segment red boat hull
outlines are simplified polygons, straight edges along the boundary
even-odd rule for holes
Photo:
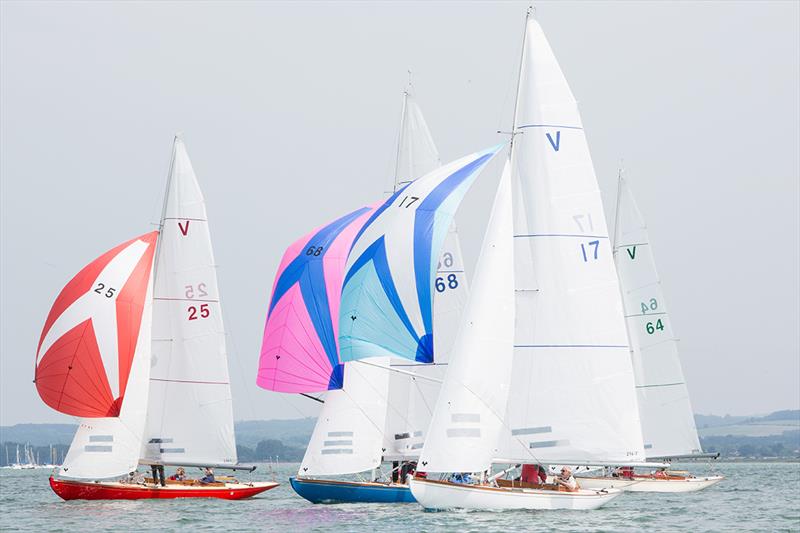
[[[65,500],[83,499],[88,500],[123,500],[146,499],[201,498],[217,498],[231,500],[236,500],[250,497],[278,486],[278,483],[261,483],[250,485],[242,484],[228,485],[224,487],[213,487],[170,485],[166,487],[133,485],[125,485],[118,483],[83,482],[77,481],[55,479],[52,475],[49,479],[52,490],[60,497]]]

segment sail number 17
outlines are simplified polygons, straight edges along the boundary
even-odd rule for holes
[[[588,262],[590,256],[594,260],[598,260],[598,251],[600,240],[595,240],[590,242],[587,244],[581,243],[581,247],[582,255],[584,262]],[[593,250],[590,248],[593,247]]]

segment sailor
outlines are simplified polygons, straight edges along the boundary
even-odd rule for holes
[[[169,477],[170,480],[177,481],[185,481],[186,479],[185,469],[182,467],[178,467],[175,474]]]
[[[578,490],[578,486],[577,482],[573,476],[570,468],[565,466],[561,470],[560,475],[555,478],[555,483],[560,487],[564,487],[568,491],[573,492]]]
[[[199,480],[202,483],[211,483],[215,482],[215,478],[214,476],[213,469],[209,467],[208,467],[204,469],[204,477]]]
[[[535,484],[544,484],[547,480],[547,474],[544,468],[538,464],[523,464],[521,472],[520,481]]]
[[[164,469],[163,465],[151,465],[151,471],[154,484],[159,484],[162,486],[166,486],[165,479]]]

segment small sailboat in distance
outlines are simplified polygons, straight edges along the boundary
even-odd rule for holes
[[[648,460],[669,460],[715,458],[720,454],[703,454],[698,437],[687,387],[681,366],[678,350],[678,341],[673,332],[646,225],[629,186],[620,171],[618,187],[614,247],[615,260],[621,288],[635,374],[637,397],[646,456]],[[593,473],[578,477],[582,486],[598,488],[612,487],[634,492],[694,492],[718,483],[724,477],[718,475],[694,476],[686,472],[661,469],[646,473],[638,473],[631,467],[623,467],[611,472],[606,468],[601,477]]]
[[[50,479],[51,489],[63,499],[121,499],[211,497],[227,499],[242,499],[278,486],[272,482],[240,482],[231,477],[206,475],[204,480],[164,479],[164,466],[200,467],[251,471],[255,468],[238,464],[233,429],[232,404],[219,293],[204,200],[182,140],[175,138],[159,230],[139,236],[115,247],[84,267],[60,292],[46,320],[37,349],[35,383],[42,401],[57,411],[80,418],[78,429],[62,465]],[[135,474],[139,465],[152,466],[154,480]]]

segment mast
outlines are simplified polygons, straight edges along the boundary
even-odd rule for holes
[[[399,173],[400,156],[404,137],[404,131],[406,116],[408,96],[411,89],[411,72],[409,69],[408,74],[409,78],[407,87],[403,92],[403,103],[401,111],[401,115],[396,153],[395,172],[393,187],[392,193],[396,192],[398,187],[400,178]]]
[[[509,160],[511,159],[511,155],[513,152],[514,138],[517,133],[516,131],[517,119],[517,112],[520,96],[522,75],[522,71],[524,63],[525,53],[525,48],[527,40],[527,29],[528,23],[533,11],[533,7],[529,6],[526,14],[523,35],[523,39],[518,71],[517,90],[516,89],[514,108],[512,119],[511,138],[509,149]]]
[[[157,239],[152,275],[154,282],[156,278],[162,240],[162,236],[168,203],[169,196],[172,180],[177,148],[177,144],[180,140],[181,134],[180,132],[175,134],[173,141],[173,148],[166,183],[161,215],[159,222],[159,238]]]
[[[620,212],[620,208],[623,180],[622,175],[624,171],[621,163],[618,172],[618,186],[615,210],[615,215],[614,230],[612,238],[612,252],[615,256],[617,251]]]

